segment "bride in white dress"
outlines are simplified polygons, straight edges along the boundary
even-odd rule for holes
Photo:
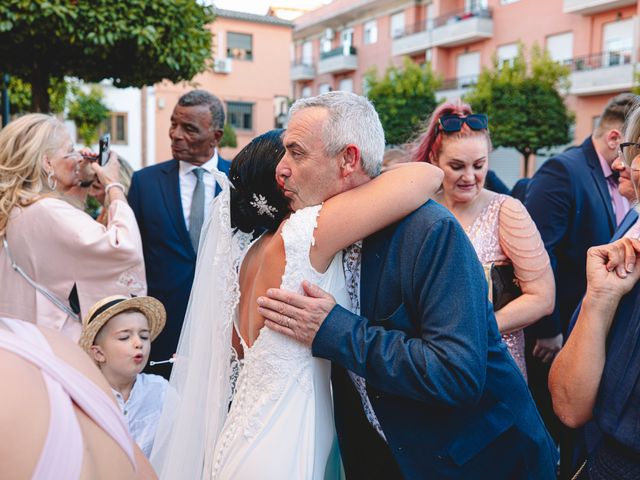
[[[284,153],[279,131],[272,131],[253,140],[234,160],[230,174],[234,187],[232,194],[221,176],[222,192],[214,202],[211,219],[199,252],[194,285],[171,379],[177,395],[168,396],[151,459],[161,478],[266,479],[311,479],[340,478],[340,463],[334,430],[330,383],[330,362],[312,357],[309,349],[283,335],[263,327],[264,320],[257,312],[256,301],[268,288],[277,286],[301,293],[302,280],[308,280],[333,294],[338,303],[349,307],[342,262],[342,249],[380,229],[397,221],[421,205],[436,192],[442,176],[438,169],[426,163],[406,164],[316,206],[304,208],[290,215],[287,202],[275,182],[275,168]],[[232,396],[230,378],[238,371],[230,366],[229,353],[232,343],[242,363]],[[243,232],[257,228],[267,229],[253,244]],[[343,214],[346,209],[358,211],[357,220],[344,225]],[[371,197],[384,208],[371,209]]]

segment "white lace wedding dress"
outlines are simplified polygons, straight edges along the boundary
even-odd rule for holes
[[[340,459],[336,442],[330,384],[330,362],[312,357],[310,349],[291,339],[264,327],[253,346],[244,345],[244,361],[229,414],[218,438],[213,456],[212,478],[241,480],[268,479],[322,480],[340,478]],[[309,254],[320,205],[300,210],[290,216],[282,230],[286,256],[286,265],[281,288],[302,293],[301,284],[304,279],[316,284],[333,295],[338,303],[348,306],[350,301],[346,290],[341,253],[336,255],[325,273],[319,273],[310,265]]]

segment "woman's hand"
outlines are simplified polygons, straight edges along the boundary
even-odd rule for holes
[[[550,338],[538,338],[532,351],[532,355],[537,358],[543,363],[550,363],[554,358],[557,353],[561,350],[563,342],[563,335],[562,333]]]
[[[552,398],[554,410],[563,423],[572,428],[579,428],[592,418],[595,404],[606,359],[606,342],[621,297],[630,291],[640,277],[639,255],[640,249],[640,242],[634,239],[624,238],[609,244],[590,248],[587,253],[587,291],[574,327],[565,345],[558,355],[551,368],[548,383]]]
[[[105,166],[100,166],[98,162],[93,162],[91,166],[96,173],[98,179],[103,186],[106,186],[111,183],[118,182],[120,175],[120,165],[117,156],[116,152],[111,151],[109,155],[109,160]]]
[[[587,293],[596,298],[618,301],[624,295],[631,290],[640,277],[640,255],[640,240],[624,238],[615,242],[605,245],[590,248],[587,253]]]

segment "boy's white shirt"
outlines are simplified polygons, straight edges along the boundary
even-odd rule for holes
[[[114,394],[127,423],[131,435],[146,456],[150,456],[161,412],[163,407],[166,390],[170,383],[163,377],[158,375],[141,373],[137,375],[127,402],[118,391],[112,388]]]

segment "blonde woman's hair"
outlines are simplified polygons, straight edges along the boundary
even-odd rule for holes
[[[623,128],[625,140],[623,141],[627,142],[640,142],[640,100],[630,109],[626,122]]]
[[[624,142],[632,142],[636,143],[640,142],[640,102],[636,102],[629,111],[623,129]],[[636,183],[634,175],[631,175],[631,182],[636,196],[636,200],[640,200],[640,186]],[[636,202],[635,209],[640,212],[640,205]],[[626,164],[624,157],[620,159]],[[633,162],[633,159],[628,159],[632,162]]]
[[[42,114],[28,114],[11,122],[0,131],[0,237],[5,234],[10,213],[14,207],[25,207],[38,200],[45,184],[47,175],[43,166],[43,157],[62,147],[62,138],[60,133],[64,131],[64,125],[54,117]]]
[[[132,177],[134,172],[133,168],[128,161],[118,155],[118,160],[120,165],[119,174],[119,181],[125,188],[125,194],[128,194],[129,189],[132,181]]]

